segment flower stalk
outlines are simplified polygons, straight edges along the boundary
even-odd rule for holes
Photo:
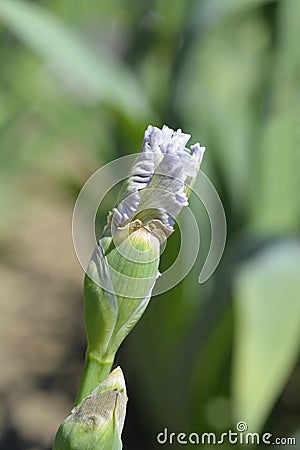
[[[101,400],[96,404],[110,417],[109,428],[89,427],[86,422],[79,420],[85,407],[95,400],[114,372],[109,375],[117,350],[125,338],[143,314],[150,300],[153,288],[159,275],[160,246],[174,230],[174,222],[181,209],[188,204],[188,198],[199,169],[205,148],[196,143],[189,149],[185,147],[190,137],[179,130],[175,131],[165,126],[161,130],[150,125],[145,132],[142,149],[120,193],[117,204],[108,215],[107,222],[102,235],[96,246],[85,276],[84,287],[84,315],[87,338],[87,348],[84,368],[73,412],[66,420],[59,429],[54,450],[74,450],[94,448],[109,449],[121,449],[119,439],[123,425],[118,427],[118,432],[115,436],[116,426],[112,419],[117,408],[109,396],[110,412]],[[101,441],[103,446],[89,448],[86,443],[95,439]],[[60,442],[69,442],[65,448]]]
[[[188,196],[199,169],[205,148],[196,143],[189,150],[185,146],[190,137],[179,130],[174,131],[165,126],[161,130],[155,127],[149,126],[145,133],[142,149],[120,193],[118,204],[109,214],[103,235],[96,247],[86,274],[84,289],[84,306],[85,322],[88,342],[85,365],[76,401],[76,405],[106,377],[113,363],[116,352],[124,339],[142,315],[150,299],[155,282],[159,274],[158,269],[161,243],[173,232],[174,221],[183,206],[188,205]]]

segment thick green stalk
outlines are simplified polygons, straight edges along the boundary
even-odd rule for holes
[[[85,362],[81,379],[79,388],[75,402],[75,406],[77,405],[96,388],[98,384],[102,382],[109,374],[113,363],[113,361],[104,361],[100,360],[89,353],[86,356]]]
[[[101,383],[108,375],[114,360],[116,352],[124,339],[143,313],[150,299],[152,289],[158,275],[159,253],[159,240],[138,224],[128,236],[122,237],[116,246],[111,237],[103,237],[99,243],[89,265],[85,279],[84,288],[84,312],[88,343],[85,363],[80,385],[75,404],[77,405]]]

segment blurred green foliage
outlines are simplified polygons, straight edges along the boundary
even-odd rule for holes
[[[153,299],[143,319],[128,339],[119,357],[129,385],[129,412],[124,436],[125,448],[159,448],[154,436],[166,426],[171,431],[222,432],[243,419],[252,431],[266,430],[274,434],[291,435],[300,429],[300,403],[281,402],[281,394],[289,380],[299,378],[299,369],[294,371],[299,353],[300,307],[300,248],[299,244],[300,188],[299,114],[300,64],[298,37],[300,26],[300,9],[298,0],[265,1],[259,0],[196,0],[171,2],[167,0],[125,0],[76,2],[68,0],[0,0],[1,67],[0,76],[0,226],[3,230],[14,221],[21,221],[32,195],[45,195],[35,191],[35,180],[42,178],[70,201],[75,201],[76,194],[88,176],[101,165],[117,157],[139,149],[143,131],[148,124],[180,127],[208,147],[202,168],[214,183],[224,203],[229,233],[225,254],[219,268],[207,283],[201,286],[196,282],[210,240],[208,223],[204,211],[198,211],[203,246],[197,264],[185,280],[169,292]],[[162,264],[173,260],[179,237],[179,232],[169,243]],[[293,384],[292,397],[300,397],[299,381]]]

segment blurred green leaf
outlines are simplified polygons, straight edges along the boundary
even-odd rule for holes
[[[200,135],[208,150],[206,158],[214,163],[224,180],[232,208],[241,216],[247,201],[251,179],[253,163],[253,154],[256,137],[257,127],[260,118],[255,100],[260,88],[265,65],[265,56],[269,40],[269,32],[261,16],[256,13],[252,13],[238,21],[224,23],[216,30],[210,30],[204,35],[200,35],[191,49],[187,65],[183,69],[181,75],[181,82],[178,86],[178,93],[177,106],[183,111],[186,124],[194,134]]]
[[[194,365],[189,382],[189,390],[190,404],[193,409],[193,414],[191,420],[195,421],[193,426],[198,427],[202,425],[204,432],[207,428],[207,418],[205,414],[207,405],[212,398],[222,395],[228,395],[228,386],[227,379],[224,375],[232,344],[232,308],[226,308],[224,312],[218,317],[213,318],[214,322],[208,325],[209,330],[204,333],[205,339],[203,339],[203,332],[209,321],[212,321],[212,314],[204,316],[202,320],[202,326],[198,333],[198,345],[199,349],[194,362]],[[223,421],[230,425],[230,417],[229,412],[223,416]]]
[[[203,0],[200,2],[195,2],[196,6],[193,10],[193,15],[192,22],[196,28],[200,26],[207,27],[216,25],[220,22],[224,21],[236,14],[242,13],[250,9],[272,2],[273,0]]]
[[[300,214],[300,180],[299,176],[300,160],[299,146],[300,142],[299,128],[300,124],[300,108],[299,93],[300,71],[300,55],[298,45],[296,44],[300,26],[299,4],[293,1],[279,3],[279,11],[278,18],[279,26],[278,39],[279,43],[273,66],[270,70],[272,88],[270,102],[270,109],[267,122],[265,122],[262,132],[262,137],[256,159],[256,168],[255,177],[256,181],[252,186],[253,197],[252,202],[251,219],[255,229],[265,234],[290,233],[298,230]]]
[[[286,383],[298,355],[300,338],[300,304],[299,300],[300,284],[299,272],[300,262],[300,242],[291,240],[285,243],[275,244],[271,247],[264,250],[239,267],[236,274],[234,289],[235,314],[236,326],[234,340],[233,385],[232,384],[236,420],[245,420],[251,431],[257,432],[261,429],[277,398]]]
[[[31,2],[15,0],[0,0],[0,12],[2,21],[21,39],[32,49],[38,53],[55,69],[61,74],[67,84],[75,84],[79,92],[84,93],[88,98],[92,97],[97,101],[102,101],[115,108],[134,121],[146,120],[151,114],[151,110],[143,91],[136,77],[124,63],[120,63],[112,54],[102,48],[98,52],[97,56],[90,51],[78,37],[67,28],[60,20],[45,9]]]
[[[294,232],[297,230],[300,216],[300,190],[299,169],[300,163],[298,138],[299,118],[296,114],[286,112],[274,114],[264,131],[260,147],[260,151],[257,156],[257,169],[256,182],[254,185],[253,207],[250,211],[252,223],[255,230],[264,234],[269,233],[273,234]]]

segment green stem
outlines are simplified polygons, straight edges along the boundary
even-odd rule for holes
[[[87,352],[84,366],[79,388],[75,402],[75,406],[79,404],[86,396],[90,395],[93,390],[109,375],[113,362],[114,361],[106,361],[99,358],[92,354]]]

